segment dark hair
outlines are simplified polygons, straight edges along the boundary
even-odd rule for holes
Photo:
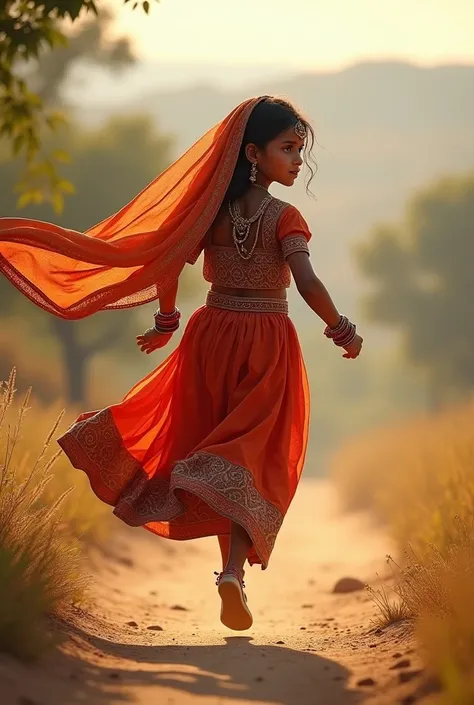
[[[308,136],[305,145],[303,153],[304,161],[309,171],[309,176],[306,186],[308,193],[310,184],[317,170],[317,165],[312,155],[315,138],[313,129],[309,122],[298,111],[290,102],[284,99],[269,96],[265,96],[254,108],[248,120],[236,166],[224,200],[228,202],[242,197],[251,185],[249,179],[251,166],[245,154],[245,149],[248,144],[253,144],[262,149],[271,141],[300,121],[306,126]]]

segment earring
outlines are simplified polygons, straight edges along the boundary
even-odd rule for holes
[[[251,166],[249,181],[253,184],[256,182],[257,178],[257,165],[256,163],[252,163]]]

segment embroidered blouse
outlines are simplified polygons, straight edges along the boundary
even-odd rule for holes
[[[308,243],[311,238],[311,233],[305,220],[294,206],[275,198],[270,201],[263,215],[259,240],[250,259],[246,260],[241,257],[234,246],[230,247],[213,244],[209,244],[209,236],[196,250],[188,261],[194,264],[203,248],[204,254],[203,275],[205,280],[216,285],[233,288],[258,289],[272,289],[289,288],[291,281],[291,270],[286,260],[289,255],[301,251],[309,253]]]

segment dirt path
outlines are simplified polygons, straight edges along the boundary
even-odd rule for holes
[[[247,592],[256,623],[249,633],[235,634],[221,626],[213,570],[219,569],[217,540],[182,543],[163,541],[141,530],[122,531],[117,523],[117,535],[107,556],[95,555],[94,568],[97,578],[90,607],[74,615],[75,622],[62,648],[39,665],[27,668],[4,656],[0,660],[1,705],[55,705],[129,703],[144,705],[269,705],[340,705],[430,702],[415,695],[422,678],[415,673],[420,667],[411,639],[399,627],[376,632],[370,622],[376,611],[365,591],[340,596],[330,593],[337,578],[349,575],[372,582],[377,572],[384,574],[384,556],[391,549],[388,540],[369,523],[368,517],[343,515],[328,481],[303,481],[283,528],[268,571],[253,568],[247,572]],[[359,680],[370,678],[376,683],[358,686]],[[409,665],[392,668],[406,659]]]

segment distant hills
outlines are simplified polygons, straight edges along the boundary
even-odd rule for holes
[[[89,120],[105,117],[110,112],[148,112],[154,114],[162,130],[175,134],[177,155],[242,100],[252,95],[263,94],[285,95],[296,102],[309,116],[314,124],[319,145],[314,152],[320,167],[312,187],[318,201],[307,199],[302,183],[290,191],[278,188],[273,192],[298,205],[314,230],[312,253],[316,268],[333,293],[338,304],[350,315],[355,314],[357,298],[363,287],[351,261],[350,245],[364,236],[376,222],[401,219],[405,201],[413,191],[448,173],[456,173],[474,169],[474,66],[441,66],[434,68],[422,68],[403,62],[362,63],[338,72],[302,74],[277,80],[272,77],[263,84],[249,85],[247,89],[220,89],[199,84],[186,90],[153,90],[152,86],[132,101],[111,101],[82,109],[82,117]],[[157,66],[156,71],[166,71],[166,67]]]

